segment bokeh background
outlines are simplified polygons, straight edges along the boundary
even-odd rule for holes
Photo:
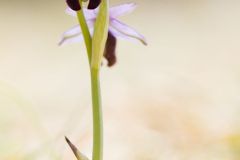
[[[104,160],[240,160],[240,154],[240,53],[240,19],[240,0],[134,0],[138,5],[137,11],[120,19],[127,23],[146,36],[149,45],[146,47],[139,43],[131,43],[119,40],[117,49],[118,61],[116,66],[112,68],[103,67],[101,75],[104,117],[105,139],[105,145]],[[78,21],[64,13],[66,5],[64,0],[0,0],[0,129],[0,160],[69,160],[75,158],[64,140],[66,134],[80,150],[90,157],[92,144],[92,124],[89,74],[86,54],[83,44],[73,44],[60,47],[57,44],[62,33]],[[111,5],[121,4],[129,0],[110,0]]]

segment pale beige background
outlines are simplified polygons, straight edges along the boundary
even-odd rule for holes
[[[240,160],[240,68],[240,44],[240,9],[240,1],[234,0],[134,0],[138,5],[137,10],[130,15],[120,18],[146,36],[149,44],[147,48],[139,43],[119,41],[117,50],[118,58],[118,64],[113,68],[103,68],[101,76],[105,130],[105,160],[234,160]],[[62,32],[76,23],[76,19],[65,15],[64,10],[66,6],[63,0],[0,0],[0,129],[0,160],[33,160],[74,159],[73,155],[63,139],[66,134],[86,155],[91,156],[91,106],[89,76],[86,54],[82,43],[59,47],[57,43]],[[111,0],[112,5],[130,1]]]

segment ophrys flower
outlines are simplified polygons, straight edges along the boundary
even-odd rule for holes
[[[116,38],[119,38],[127,40],[138,40],[144,44],[144,45],[148,45],[147,44],[145,37],[139,33],[134,29],[123,23],[118,20],[117,18],[131,12],[136,8],[136,4],[134,3],[126,3],[128,4],[123,4],[116,6],[110,8],[109,13],[110,18],[109,25],[109,32],[104,55],[108,62],[108,66],[111,66],[115,64],[116,60],[115,52],[116,44]],[[63,33],[61,40],[59,43],[59,45],[65,44],[69,43],[80,42],[83,40],[83,36],[80,28],[79,25],[74,26],[74,27]],[[83,9],[88,26],[90,29],[91,35],[93,32],[94,26],[98,12],[98,8],[97,8],[93,10]],[[66,8],[66,13],[72,16],[76,16],[76,12],[70,8]]]

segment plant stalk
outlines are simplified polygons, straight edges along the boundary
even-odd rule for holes
[[[99,69],[91,68],[91,77],[92,95],[92,101],[93,119],[93,151],[92,160],[102,160],[103,154],[103,122],[102,117],[101,98],[100,84],[99,77]]]
[[[91,76],[92,99],[92,103],[93,123],[93,147],[92,160],[102,160],[103,158],[103,123],[102,116],[101,97],[100,85],[99,72],[99,68],[95,68],[91,67],[92,51],[92,40],[87,24],[84,14],[83,9],[79,10],[81,11],[77,11],[77,15],[78,19],[83,35],[87,51],[89,64],[90,68]],[[82,0],[79,0],[81,7],[82,5]]]

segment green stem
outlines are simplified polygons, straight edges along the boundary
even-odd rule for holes
[[[102,160],[103,152],[103,125],[102,118],[101,99],[101,95],[99,77],[99,70],[94,68],[91,68],[91,77],[92,91],[92,95],[93,119],[93,151],[92,160]]]
[[[103,156],[103,126],[102,117],[101,98],[100,84],[99,77],[99,69],[93,68],[91,67],[92,51],[92,40],[87,24],[84,14],[83,9],[79,10],[81,11],[77,11],[77,15],[84,39],[87,51],[88,57],[89,65],[91,69],[91,77],[92,97],[92,102],[93,122],[93,149],[92,160],[102,160]],[[82,0],[79,0],[81,7],[82,5]]]

